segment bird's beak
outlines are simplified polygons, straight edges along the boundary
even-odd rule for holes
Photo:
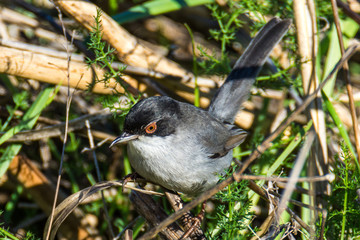
[[[115,145],[117,144],[126,143],[132,140],[134,140],[138,138],[139,136],[135,134],[130,134],[126,132],[124,132],[112,142],[109,147],[110,148]]]

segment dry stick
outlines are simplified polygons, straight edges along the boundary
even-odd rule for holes
[[[355,21],[360,25],[360,16],[355,12],[345,3],[340,0],[336,0],[337,5],[341,8],[342,8],[342,9],[344,13]]]
[[[325,114],[322,105],[322,100],[320,92],[319,92],[316,99],[313,101],[314,110],[310,104],[309,111],[313,121],[313,126],[316,132],[317,138],[314,138],[309,144],[310,150],[310,160],[307,169],[307,174],[314,177],[317,168],[319,175],[326,175],[329,171],[328,147],[327,143],[326,132]],[[319,51],[319,43],[317,23],[316,8],[314,0],[307,0],[307,5],[310,14],[311,30],[311,57],[312,69],[310,80],[312,86],[309,90],[317,89],[316,88],[319,84],[318,71],[316,65],[316,57]],[[293,168],[291,178],[294,178],[288,182],[281,203],[284,207],[291,195],[295,188],[296,184],[294,181],[300,176],[300,172],[296,173],[296,167]],[[310,205],[316,206],[316,199],[315,195],[316,189],[320,187],[321,185],[313,183],[309,184],[309,195],[305,196]],[[307,155],[305,150],[302,160],[301,153],[295,163],[301,170],[306,160]],[[316,212],[314,209],[313,212],[309,212],[309,221],[307,221],[309,225],[314,225],[316,220]],[[330,194],[330,185],[325,183],[324,184],[326,194]],[[310,231],[310,238],[314,238],[314,230],[309,227]],[[321,148],[321,152],[316,150],[320,146]],[[315,144],[311,147],[312,143],[315,139]],[[285,198],[285,194],[291,194]],[[302,149],[306,147],[305,143]],[[304,140],[308,142],[308,138]]]
[[[267,193],[260,187],[254,182],[251,180],[249,180],[249,188],[252,190],[266,201],[272,204],[277,205],[278,205],[278,198],[280,198],[280,194],[277,193],[272,191],[267,191]],[[287,207],[286,209],[288,213],[292,215],[292,216],[301,226],[303,228],[310,232],[312,231],[309,225],[304,222],[304,221],[289,208]],[[323,209],[304,204],[295,200],[290,199],[289,202],[290,202],[294,205],[319,211],[323,211]],[[269,194],[274,196],[275,197],[270,197],[275,199],[274,200],[272,202],[269,196]],[[270,219],[272,220],[274,216]]]
[[[98,163],[95,151],[95,146],[93,137],[91,131],[90,123],[87,119],[85,122],[86,129],[87,127],[87,131],[89,142],[90,148],[92,153],[95,167],[97,176],[99,182],[103,181],[102,180]],[[112,238],[116,237],[115,236],[112,226],[112,223],[109,216],[107,206],[105,199],[103,190],[101,190],[101,195],[104,209],[105,217],[108,223],[108,227]]]
[[[317,207],[307,204],[303,203],[299,201],[291,199],[289,199],[289,202],[294,205],[316,211],[321,212],[325,209]],[[268,193],[275,196],[276,197],[280,198],[282,196],[279,193],[269,190]]]
[[[133,231],[131,229],[128,229],[125,231],[124,240],[133,240]]]
[[[150,196],[145,194],[142,194],[138,192],[132,191],[129,197],[130,200],[133,204],[137,212],[144,217],[144,218],[150,226],[156,226],[168,217],[168,216],[161,206]],[[176,222],[175,222],[163,229],[160,234],[161,239],[174,240],[179,240],[183,236],[184,232]]]
[[[327,217],[328,212],[325,210],[323,210],[322,213],[322,219],[320,231],[320,237],[317,239],[322,240],[324,239],[324,235]]]
[[[58,25],[51,16],[39,9],[30,4],[29,4],[22,0],[14,0],[16,4],[26,9],[27,10],[32,12],[40,18],[49,22],[50,25],[54,28],[56,32],[61,33],[65,36],[66,40],[70,41],[70,42],[74,43],[74,45],[90,59],[93,60],[96,58],[95,53],[90,50],[79,40],[73,38],[74,34],[69,34],[65,28],[64,24],[60,21],[61,22],[61,26]],[[125,86],[128,91],[134,95],[138,94],[140,92],[122,79],[120,77],[119,79],[122,83],[120,84],[125,90]],[[57,11],[60,11],[60,9],[55,3]],[[67,52],[69,52],[69,49],[67,49]]]
[[[293,218],[299,223],[302,228],[303,228],[313,236],[314,236],[314,232],[312,228],[305,223],[298,215],[293,212],[293,210],[288,207],[287,206],[286,210],[291,216]]]
[[[278,182],[287,182],[291,180],[289,178],[279,177],[273,177],[261,176],[245,175],[238,177],[243,180],[262,180]],[[330,181],[330,182],[334,179],[334,175],[332,174],[327,174],[322,176],[308,177],[301,177],[297,179],[297,182],[311,182],[326,181]]]
[[[133,220],[126,226],[125,227],[117,236],[113,238],[113,240],[117,240],[124,234],[126,230],[133,226],[140,218],[142,218],[140,215],[138,216]]]
[[[287,184],[286,188],[279,205],[278,208],[276,215],[277,215],[277,219],[278,223],[280,221],[280,217],[284,210],[285,210],[287,203],[291,196],[296,184],[298,178],[304,165],[306,160],[312,144],[315,139],[315,133],[313,129],[309,134],[308,134],[304,144],[300,151],[300,152],[296,160],[296,162],[291,172],[289,181]]]
[[[319,156],[314,159],[319,164],[318,170],[322,176],[328,172],[328,152],[326,138],[326,132],[325,115],[322,106],[321,94],[319,93],[313,104],[315,108],[313,110],[310,105],[310,114],[313,120],[313,125],[316,131],[318,137],[318,141],[317,145],[320,145],[322,154],[322,159],[320,153],[316,153],[314,149],[312,150],[315,155]],[[316,63],[316,57],[318,53],[319,49],[318,44],[318,35],[316,16],[316,12],[314,0],[307,0],[307,3],[310,15],[311,29],[311,42],[312,40],[311,49],[311,69],[310,82],[311,86],[309,92],[316,88],[319,84],[319,80],[317,72]],[[314,175],[314,168],[309,169],[310,175]]]
[[[313,0],[294,0],[293,3],[295,22],[297,33],[298,49],[301,60],[301,73],[304,92],[306,96],[317,88],[319,82],[316,74],[315,57],[318,47],[317,48],[316,31],[316,19]],[[326,140],[325,136],[326,130],[324,118],[324,113],[321,107],[321,100],[318,96],[314,102],[312,102],[309,108],[309,114],[312,118],[314,127],[318,135],[319,143],[321,147],[323,158],[315,158],[319,166],[325,165],[318,160],[321,159],[326,163],[328,158]],[[322,176],[324,172],[321,166],[319,170]],[[314,155],[318,152],[312,151]]]
[[[58,174],[56,187],[53,205],[51,212],[50,219],[49,227],[46,236],[46,240],[48,240],[50,236],[51,228],[53,222],[54,214],[60,186],[61,177],[62,171],[65,152],[65,147],[67,142],[68,128],[69,116],[70,106],[72,98],[72,96],[70,93],[70,89],[69,85],[70,79],[70,67],[71,55],[69,52],[69,45],[67,40],[66,42],[66,48],[68,55],[67,77],[68,83],[67,99],[66,106],[66,113],[65,130],[63,144],[60,162]],[[62,14],[60,10],[56,5],[55,7],[58,12],[58,16],[62,26],[64,33],[66,37],[66,32],[64,24],[62,18]],[[74,89],[73,94],[75,91]]]
[[[282,197],[281,196],[280,194],[274,191],[267,189],[266,191],[261,187],[256,184],[253,180],[249,180],[248,183],[248,187],[266,201],[269,202],[270,202],[269,198],[269,194],[274,196],[278,198]],[[289,201],[295,205],[313,210],[319,211],[323,211],[323,209],[318,207],[316,207],[306,204],[299,202],[300,201],[290,199]],[[244,180],[242,177],[242,176],[240,177]],[[305,192],[305,194],[309,194],[307,193]],[[276,183],[279,184],[279,182]]]
[[[350,109],[352,121],[355,138],[356,150],[357,150],[358,158],[359,164],[360,162],[360,132],[358,127],[358,123],[357,119],[355,106],[354,102],[353,93],[351,82],[349,74],[349,69],[348,62],[346,61],[344,62],[343,71],[343,76],[346,80],[346,86],[348,94],[349,100]],[[341,30],[337,6],[335,0],[331,0],[336,28],[339,41],[340,48],[342,56],[343,56],[345,52],[343,40]]]
[[[29,51],[33,53],[39,53],[44,55],[63,59],[67,59],[67,53],[63,51],[53,49],[48,47],[40,46],[36,45],[8,39],[0,38],[0,42],[1,46],[9,47],[9,48],[27,51]],[[83,62],[84,60],[84,56],[79,54],[72,54],[72,61]]]
[[[46,47],[25,43],[24,42],[9,40],[11,39],[0,38],[0,45],[2,46],[20,50],[29,51],[29,52],[42,54],[47,56],[59,58],[63,59],[67,59],[67,54],[66,52],[53,49]],[[142,67],[138,67],[125,64],[118,62],[112,62],[111,67],[118,70],[124,68],[123,72],[127,74],[137,75],[142,76],[158,79],[164,80],[181,81],[181,77],[167,74],[157,71]],[[215,88],[217,85],[215,81],[211,79],[205,78],[199,78],[198,81],[199,86]],[[84,63],[84,55],[72,53],[72,61]],[[0,29],[1,27],[1,17],[0,19]],[[0,18],[1,16],[1,10],[0,12]]]
[[[75,46],[89,58],[94,60],[95,56],[94,53],[87,49],[86,45],[81,41],[73,38],[74,34],[72,34],[68,33],[64,26],[62,22],[62,18],[61,20],[60,18],[61,26],[58,24],[56,22],[51,15],[48,14],[44,11],[38,8],[33,5],[26,2],[22,0],[14,0],[15,4],[35,14],[37,17],[46,21],[51,25],[58,34],[63,34],[68,41],[73,42]],[[58,7],[57,10],[59,11]]]
[[[295,186],[297,187],[293,190],[296,191],[298,193],[303,194],[310,195],[310,191],[309,190],[299,186]],[[277,186],[278,187],[282,189],[285,189],[286,187],[286,183],[282,182],[276,182]],[[317,192],[316,191],[315,196],[320,196],[324,194],[321,192]],[[331,177],[329,177],[328,181],[331,182],[334,180],[332,179],[330,180]]]
[[[260,187],[254,182],[251,180],[249,180],[248,187],[253,191],[261,197],[266,201],[276,205],[278,205],[278,198],[280,198],[280,194],[277,193],[273,191],[266,191],[267,193]],[[309,232],[311,231],[311,228],[299,217],[293,212],[288,208],[286,208],[287,212],[292,215],[292,216],[301,226]],[[299,202],[295,200],[290,199],[289,201],[295,205],[302,207],[307,208],[318,211],[323,211],[323,209],[304,204]],[[274,202],[270,200],[269,195],[269,194],[273,195],[275,197]]]
[[[173,208],[175,212],[183,208],[184,204],[184,203],[179,195],[170,191],[165,191],[165,195],[172,208]],[[190,211],[189,211],[181,217],[179,221],[181,225],[187,231],[193,226],[195,218],[194,217],[191,213]],[[206,238],[201,228],[201,224],[197,224],[197,225],[190,235],[189,237],[193,239],[202,240],[206,240]],[[182,235],[181,239],[186,239],[187,237]]]
[[[26,131],[22,131],[10,138],[7,142],[16,142],[33,141],[37,141],[42,139],[47,138],[57,137],[63,134],[66,124],[66,122],[57,121],[57,124],[51,126],[47,126],[39,129]],[[106,109],[104,110],[98,111],[92,114],[87,114],[72,120],[68,121],[68,132],[72,132],[83,128],[86,120],[91,121],[89,122],[94,122],[109,118],[112,114]],[[115,139],[116,136],[114,135],[103,133],[99,131],[94,131],[92,135],[98,138],[108,138]],[[0,137],[2,134],[0,132]]]
[[[346,60],[350,58],[355,51],[359,46],[359,44],[355,44],[350,46],[331,72],[328,76],[319,86],[315,91],[306,98],[303,104],[298,108],[265,140],[253,153],[245,162],[240,168],[229,177],[222,182],[207,191],[203,193],[198,197],[186,205],[180,210],[171,215],[158,225],[143,235],[139,240],[150,239],[152,238],[165,227],[172,223],[181,217],[185,213],[211,197],[218,192],[236,180],[239,180],[242,174],[250,164],[252,162],[257,159],[258,156],[269,147],[271,142],[292,122],[294,121],[295,117],[303,111],[317,96],[317,94],[323,87],[326,83],[342,66]]]

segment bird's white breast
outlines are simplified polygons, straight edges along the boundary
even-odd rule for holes
[[[139,139],[129,142],[128,147],[129,158],[132,166],[141,176],[148,180],[174,191],[178,191],[191,195],[196,195],[206,190],[216,184],[218,180],[218,174],[221,174],[225,168],[229,167],[232,159],[232,155],[230,151],[225,157],[214,159],[209,158],[207,153],[203,152],[196,143],[187,145],[186,149],[178,143],[187,136],[171,135],[165,137],[151,136],[153,137],[144,136],[140,136]]]

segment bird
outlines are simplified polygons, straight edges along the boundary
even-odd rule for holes
[[[282,39],[291,24],[291,19],[282,20],[278,18],[273,18],[260,30],[237,61],[224,83],[216,92],[207,109],[198,108],[191,104],[179,101],[166,96],[155,96],[142,99],[131,108],[125,118],[122,133],[112,142],[110,146],[127,143],[127,149],[130,163],[137,174],[149,181],[170,190],[190,196],[196,196],[206,191],[218,183],[220,175],[224,173],[230,167],[232,160],[232,150],[245,140],[247,133],[234,124],[236,115],[241,108],[242,103],[249,97],[251,87],[274,46]]]

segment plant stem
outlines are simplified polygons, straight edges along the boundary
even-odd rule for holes
[[[191,39],[192,44],[193,60],[193,65],[194,83],[195,84],[194,91],[194,104],[196,107],[200,107],[200,92],[197,79],[198,72],[197,65],[197,61],[195,53],[195,42],[194,38],[193,33],[188,25],[189,24],[184,24],[188,31]]]
[[[11,239],[16,240],[20,240],[8,232],[4,229],[0,227],[0,233],[7,237],[9,237]],[[0,238],[3,239],[7,239],[5,238]]]
[[[348,177],[349,165],[350,164],[345,158],[345,164],[346,168],[345,173],[345,179],[344,183],[345,187],[344,202],[343,212],[342,223],[341,236],[341,240],[344,240],[345,236],[346,218],[348,199],[348,195],[349,181]]]

